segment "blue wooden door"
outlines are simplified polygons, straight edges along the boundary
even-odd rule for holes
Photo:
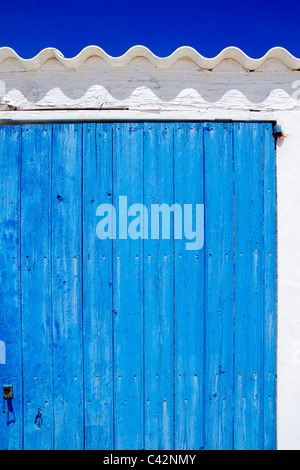
[[[0,449],[272,449],[276,447],[276,209],[275,148],[271,123],[132,122],[128,123],[103,123],[0,126],[0,339],[2,348],[0,369],[1,387],[12,384],[14,399],[4,401],[5,412],[0,418]],[[96,234],[98,221],[97,209],[100,204],[112,205],[118,215],[124,195],[129,206],[133,204],[179,206],[186,212],[194,205],[204,205],[204,246],[188,250],[186,235],[197,222],[195,212],[182,237],[176,235],[175,219],[170,216],[170,236],[150,237],[151,221],[140,237],[124,237],[125,220],[118,220],[120,232],[113,238],[99,239]]]

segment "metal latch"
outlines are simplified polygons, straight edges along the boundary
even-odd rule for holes
[[[13,389],[12,385],[4,385],[3,388],[3,413],[8,413],[13,411],[11,401],[13,398]],[[5,406],[7,403],[7,410],[6,412]]]
[[[4,385],[3,388],[3,398],[6,399],[12,399],[13,397],[13,389],[12,385]]]
[[[283,134],[282,127],[279,125],[274,125],[273,128],[273,136],[275,139],[276,140],[280,139],[284,137],[285,137],[284,132]]]

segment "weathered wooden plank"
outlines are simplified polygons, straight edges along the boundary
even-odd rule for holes
[[[207,123],[204,127],[205,169],[205,269],[206,273],[205,288],[205,404],[205,449],[231,449],[233,445],[233,360],[234,290],[234,253],[233,172],[232,125],[228,123]]]
[[[113,360],[112,337],[112,241],[109,237],[105,240],[98,239],[96,235],[96,225],[99,220],[96,216],[97,206],[101,204],[110,204],[112,200],[112,124],[99,124],[83,124],[83,316],[84,338],[84,373],[85,395],[85,435],[86,449],[113,449]]]
[[[6,343],[6,365],[0,365],[0,373],[1,385],[12,384],[14,389],[14,397],[12,401],[13,413],[1,415],[0,449],[9,450],[18,450],[23,448],[23,413],[22,398],[23,394],[22,373],[22,334],[21,303],[20,299],[21,293],[21,264],[20,241],[20,210],[21,206],[20,195],[21,142],[21,126],[0,126],[0,277],[0,339]]]
[[[191,243],[187,239],[181,240],[175,240],[175,379],[175,448],[180,450],[184,449],[200,449],[204,447],[203,377],[204,367],[203,361],[204,307],[204,249],[186,250],[186,242]],[[174,184],[175,202],[179,204],[193,204],[192,230],[196,229],[196,204],[204,204],[203,146],[203,123],[176,123],[174,131]]]
[[[144,316],[145,328],[144,332],[145,352],[144,374],[145,378],[145,449],[174,449],[174,390],[173,381],[174,359],[174,329],[173,268],[174,260],[173,223],[171,222],[170,239],[150,239],[155,224],[151,220],[151,230],[149,234],[149,239],[144,241]],[[144,203],[149,211],[149,218],[152,204],[167,204],[170,208],[174,203],[173,185],[173,123],[144,123]],[[170,222],[174,216],[170,215]]]
[[[125,233],[113,241],[113,302],[114,324],[114,389],[115,448],[120,449],[140,449],[144,447],[144,429],[143,370],[143,245],[142,240],[126,239],[127,223],[123,221],[120,226]],[[143,202],[143,123],[121,123],[113,125],[113,203],[119,214],[119,196],[128,196],[128,205]]]
[[[276,281],[277,277],[276,258],[277,251],[276,240],[276,172],[275,142],[272,133],[272,124],[268,123],[262,126],[263,150],[264,192],[264,446],[265,450],[271,450],[276,449],[276,312]]]
[[[77,124],[53,125],[52,224],[53,264],[53,362],[54,383],[55,449],[82,449],[84,445],[84,428],[83,411],[84,404],[83,381],[82,321],[82,310],[81,241],[82,237],[81,210],[82,175],[81,170],[82,148],[82,124]]]
[[[21,186],[22,208],[21,218],[22,288],[23,349],[24,417],[24,449],[51,449],[53,445],[53,393],[52,350],[51,253],[51,169],[52,125],[24,125],[22,135],[22,163]]]
[[[263,428],[263,383],[264,377],[263,354],[263,331],[264,327],[263,310],[263,225],[262,162],[262,125],[258,123],[234,123],[235,220],[235,339],[234,415],[234,449],[263,449],[264,445]]]

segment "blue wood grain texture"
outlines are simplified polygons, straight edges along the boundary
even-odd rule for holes
[[[143,381],[143,329],[144,323],[143,314],[143,240],[121,239],[117,238],[113,243],[113,295],[114,335],[114,407],[115,445],[116,449],[142,449],[144,445],[144,404]],[[119,196],[128,196],[128,205],[143,201],[143,123],[122,123],[113,125],[113,203],[119,214]]]
[[[52,326],[51,277],[51,169],[52,125],[30,126],[23,126],[22,139],[22,162],[21,185],[22,208],[21,219],[22,233],[21,242],[22,264],[22,303],[23,337],[24,429],[24,449],[53,449],[53,401]]]
[[[204,345],[204,250],[187,251],[185,246],[186,240],[175,240],[175,385],[175,448],[180,450],[184,449],[202,449],[204,445],[204,416],[203,389],[204,357],[203,353]],[[175,202],[181,204],[204,204],[203,143],[203,123],[174,123],[174,186]],[[195,228],[195,208],[194,206],[193,219],[193,225]]]
[[[232,125],[228,123],[221,124],[207,123],[204,127],[205,179],[205,310],[206,317],[205,324],[205,418],[206,426],[205,449],[231,449],[233,445],[233,359],[234,341],[233,337],[234,327],[234,229],[233,196],[233,166]]]
[[[6,384],[12,384],[14,389],[13,412],[8,415],[1,412],[0,439],[0,449],[8,450],[19,449],[23,448],[23,408],[22,404],[23,388],[22,365],[22,328],[21,305],[21,285],[20,216],[21,204],[20,195],[21,153],[21,134],[22,130],[20,126],[0,126],[0,263],[0,339],[6,343],[6,365],[0,365],[1,391],[2,396],[2,386]]]
[[[54,394],[54,432],[56,449],[82,449],[84,445],[84,411],[82,326],[82,220],[82,174],[81,170],[82,150],[82,124],[67,124],[65,125],[53,125],[53,162],[52,185],[52,232],[53,266],[53,356]]]
[[[272,126],[269,122],[262,126],[263,150],[263,172],[264,186],[263,190],[264,198],[264,450],[272,450],[276,449],[276,306],[277,276],[276,253],[277,249],[276,230],[276,174],[275,145],[272,136]]]
[[[234,409],[234,449],[264,449],[263,394],[264,369],[263,360],[264,345],[263,340],[264,329],[263,280],[263,207],[262,136],[262,124],[256,122],[251,125],[240,123],[234,123],[235,207],[235,346]]]
[[[14,387],[13,414],[0,414],[0,449],[192,449],[274,449],[276,445],[276,204],[275,149],[271,123],[153,123],[124,123],[0,126],[0,339],[7,343],[7,365],[0,365],[0,386],[11,383]],[[128,196],[128,206],[134,203],[157,204],[205,204],[205,231],[204,250],[186,251],[185,240],[173,240],[173,226],[170,240],[133,239],[99,240],[96,236],[96,209],[99,204],[112,202],[119,211],[119,196]]]
[[[151,239],[145,240],[144,263],[144,340],[145,362],[144,366],[145,388],[145,449],[174,449],[174,387],[173,380],[174,358],[174,301],[173,296],[174,288],[173,284],[174,248],[173,235],[171,231],[171,239]],[[144,123],[144,203],[149,210],[149,218],[151,204],[167,204],[171,207],[174,201],[173,186],[173,123]]]
[[[113,392],[114,388],[113,369],[113,361],[112,324],[113,320],[112,307],[112,239],[100,240],[95,236],[97,219],[95,216],[97,205],[112,202],[112,124],[98,124],[83,124],[83,312],[84,346],[85,420],[85,449],[113,449]]]

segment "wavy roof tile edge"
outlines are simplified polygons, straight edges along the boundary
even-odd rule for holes
[[[44,63],[50,59],[55,59],[68,69],[77,69],[88,59],[95,56],[102,59],[113,68],[118,68],[126,66],[130,61],[136,58],[141,57],[146,59],[156,67],[160,69],[168,69],[177,61],[181,59],[189,59],[203,69],[212,70],[222,61],[228,59],[236,60],[245,70],[258,70],[268,59],[276,59],[292,70],[300,70],[300,59],[295,57],[285,49],[280,47],[275,47],[269,50],[263,57],[256,59],[251,58],[240,49],[236,47],[230,47],[226,48],[215,57],[211,58],[207,58],[203,56],[191,47],[185,46],[178,48],[170,55],[166,57],[158,57],[147,48],[143,46],[135,46],[131,48],[122,56],[116,57],[111,56],[98,46],[88,46],[82,50],[79,54],[72,58],[65,58],[61,52],[54,48],[47,48],[42,50],[34,57],[30,59],[21,58],[12,48],[6,47],[0,47],[0,63],[5,60],[11,58],[18,60],[28,71],[33,70],[38,70]]]

